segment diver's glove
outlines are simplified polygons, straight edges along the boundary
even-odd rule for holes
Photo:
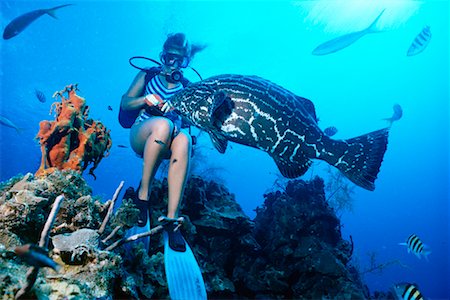
[[[163,101],[159,95],[155,94],[147,94],[145,97],[145,103],[149,106],[158,106],[164,103],[163,102]]]
[[[161,109],[162,112],[165,113],[169,112],[170,111],[174,110],[174,108],[170,100],[169,100],[165,102]]]

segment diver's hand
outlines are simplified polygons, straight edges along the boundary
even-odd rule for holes
[[[145,103],[149,106],[159,106],[163,104],[164,103],[160,96],[156,94],[149,94],[145,96]]]
[[[165,113],[169,112],[170,111],[174,110],[174,108],[171,102],[169,101],[171,100],[169,100],[165,102],[161,109],[162,112]]]

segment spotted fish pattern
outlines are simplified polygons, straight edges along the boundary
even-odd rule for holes
[[[219,152],[224,153],[229,141],[263,150],[273,158],[283,176],[293,178],[303,175],[308,170],[312,159],[321,159],[337,168],[356,184],[368,190],[374,190],[374,184],[387,146],[388,128],[346,140],[334,140],[324,134],[318,126],[314,105],[310,100],[296,95],[280,86],[257,76],[231,75],[220,75],[191,84],[170,99],[172,104],[178,112],[196,126],[208,132],[214,145]]]

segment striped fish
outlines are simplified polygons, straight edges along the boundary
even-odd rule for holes
[[[405,283],[398,283],[400,284],[395,284],[392,289],[394,294],[397,298],[399,300],[424,300],[423,296],[416,285],[415,284]]]
[[[301,97],[265,79],[255,76],[231,75],[219,75],[189,85],[184,89],[170,98],[170,102],[179,113],[194,125],[209,133],[215,147],[220,153],[224,153],[229,141],[263,150],[272,157],[283,176],[293,178],[303,175],[309,168],[312,159],[320,159],[339,169],[354,183],[368,190],[374,190],[374,184],[387,146],[388,128],[346,140],[335,140],[325,135],[318,125],[314,105],[310,100]]]
[[[420,259],[422,255],[428,260],[428,256],[431,252],[428,246],[425,245],[420,239],[417,235],[413,234],[408,237],[406,243],[399,243],[399,245],[403,245],[408,247],[407,248],[408,253],[412,252],[413,253]]]
[[[407,56],[413,56],[418,54],[425,50],[425,49],[428,45],[431,39],[432,35],[430,30],[430,26],[425,26],[420,33],[416,36],[414,40],[410,46],[407,53]]]
[[[38,100],[42,103],[45,103],[46,102],[46,98],[45,94],[41,91],[37,89],[35,89],[35,95]]]

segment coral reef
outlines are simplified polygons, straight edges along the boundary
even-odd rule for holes
[[[341,238],[340,222],[326,201],[323,181],[317,177],[309,182],[298,180],[289,181],[285,190],[266,194],[264,205],[257,209],[257,216],[253,221],[248,218],[225,187],[212,181],[205,181],[198,177],[192,176],[186,189],[181,209],[182,215],[186,218],[185,235],[202,269],[209,298],[304,298],[308,299],[327,298],[363,299],[368,296],[356,270],[350,263],[353,245]],[[153,211],[152,221],[165,212],[166,203],[160,199],[167,199],[167,181],[154,183],[151,200]],[[148,295],[140,294],[141,297],[164,298],[168,296],[165,283],[143,279],[144,288],[150,284],[154,294]],[[159,262],[163,245],[161,240],[152,240],[150,253],[156,253],[146,262],[150,264]]]
[[[355,191],[356,186],[349,181],[342,173],[335,169],[330,166],[327,166],[327,174],[326,178],[325,191],[327,194],[327,201],[336,213],[340,215],[345,211],[352,211],[354,202],[353,195]]]
[[[64,200],[61,204],[51,233],[50,258],[63,267],[58,274],[48,268],[41,268],[35,283],[27,297],[36,297],[40,299],[89,299],[110,296],[114,288],[115,280],[123,270],[121,266],[122,259],[117,253],[101,250],[98,230],[113,201],[102,203],[97,199],[91,196],[91,190],[79,173],[75,171],[55,171],[47,175],[35,177],[31,174],[15,177],[0,185],[0,294],[12,299],[27,280],[27,266],[21,263],[20,259],[12,254],[14,248],[26,244],[36,244],[42,229],[57,195],[64,194]],[[137,220],[138,210],[124,203],[121,209],[106,227],[105,235],[110,234],[112,229],[120,224],[124,229],[131,228]]]
[[[90,163],[94,163],[89,172],[89,173],[95,177],[93,172],[104,156],[107,156],[112,143],[109,131],[101,122],[88,119],[88,114],[89,108],[86,104],[86,100],[76,94],[77,85],[69,85],[63,90],[55,93],[54,97],[60,97],[62,102],[55,102],[52,106],[56,113],[56,119],[53,121],[44,120],[39,123],[40,129],[36,137],[40,141],[42,157],[40,166],[35,175],[42,175],[54,171],[55,169],[64,170],[70,169],[82,172],[87,168]],[[66,92],[68,97],[63,97]]]
[[[255,236],[262,249],[262,253],[256,261],[248,266],[253,270],[263,273],[268,273],[266,282],[261,282],[266,289],[265,293],[275,298],[281,297],[314,299],[319,298],[350,299],[365,298],[363,286],[357,273],[349,263],[351,258],[353,245],[342,239],[339,220],[325,199],[323,180],[317,177],[308,182],[301,180],[289,181],[284,192],[276,192],[265,195],[265,201],[263,207],[258,209],[255,221]],[[267,265],[271,267],[265,271]]]
[[[266,194],[264,205],[257,209],[257,217],[253,220],[244,214],[232,195],[223,185],[192,176],[186,189],[181,211],[186,220],[182,229],[202,269],[209,298],[357,298],[369,297],[358,274],[350,263],[352,244],[342,239],[340,231],[340,222],[325,200],[323,180],[316,178],[308,182],[300,180],[289,181],[285,189]],[[41,269],[35,284],[28,296],[44,299],[136,298],[168,298],[168,291],[164,273],[162,236],[154,233],[148,254],[139,241],[126,244],[130,247],[117,247],[124,242],[125,231],[136,224],[138,212],[127,199],[116,205],[116,214],[112,213],[112,207],[121,187],[117,189],[112,201],[102,202],[91,196],[91,190],[77,171],[58,171],[44,176],[34,177],[30,174],[13,178],[0,186],[0,294],[12,296],[18,291],[25,278],[27,269],[11,251],[14,247],[36,242],[56,195],[65,194],[65,199],[62,203],[51,234],[50,257],[63,267],[59,273],[47,268]],[[157,228],[157,218],[165,213],[167,202],[167,180],[155,182],[151,193],[152,217],[152,227]]]

